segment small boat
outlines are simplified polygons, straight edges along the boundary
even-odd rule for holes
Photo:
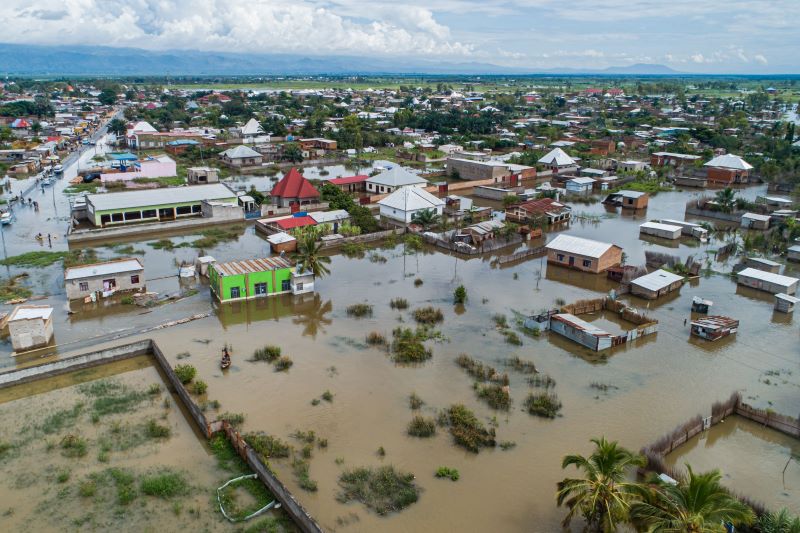
[[[13,221],[13,217],[11,213],[9,212],[3,212],[0,216],[0,224],[4,225],[8,225],[9,224]]]
[[[223,353],[222,358],[220,363],[220,367],[223,371],[224,370],[230,367],[232,363],[230,355],[228,351],[227,347],[223,349]]]

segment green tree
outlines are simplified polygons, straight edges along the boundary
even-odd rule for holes
[[[755,515],[751,509],[729,494],[720,484],[721,475],[718,470],[697,474],[687,464],[688,476],[675,484],[670,484],[659,481],[647,487],[640,487],[642,499],[633,503],[630,509],[630,520],[638,529],[654,533],[725,533],[724,522],[737,526],[741,524],[750,525],[755,519]]]
[[[715,196],[715,200],[719,205],[722,211],[727,213],[731,212],[733,207],[735,203],[735,191],[729,187],[717,192]]]
[[[339,136],[340,148],[345,149],[355,149],[360,151],[363,146],[363,138],[361,128],[361,123],[357,115],[349,115],[343,119]]]
[[[466,303],[467,297],[467,290],[463,285],[459,285],[454,292],[454,304],[462,304]]]
[[[118,136],[123,136],[126,132],[126,125],[124,121],[117,118],[113,118],[108,124],[107,128],[110,133],[113,133]]]
[[[569,511],[563,522],[565,528],[578,512],[583,517],[591,530],[607,532],[614,531],[618,523],[626,521],[631,502],[636,494],[636,484],[628,481],[628,470],[633,467],[644,466],[646,462],[645,458],[618,445],[616,441],[610,442],[602,438],[590,440],[595,446],[595,450],[587,457],[580,455],[566,455],[562,462],[562,469],[573,465],[583,473],[583,478],[566,478],[557,484],[557,506],[566,505]]]
[[[113,105],[116,101],[117,97],[116,91],[110,88],[102,90],[100,94],[97,98],[100,103],[107,106]]]
[[[424,209],[413,214],[411,219],[412,223],[418,224],[426,230],[434,226],[439,222],[441,218],[434,209]]]
[[[303,155],[301,150],[298,144],[294,143],[287,143],[284,147],[282,158],[283,160],[295,163],[303,162]]]
[[[298,249],[293,258],[297,264],[300,271],[309,271],[313,274],[315,278],[321,278],[330,273],[328,265],[331,261],[330,257],[321,255],[322,243],[316,241],[313,235],[307,235],[300,239],[298,245]]]
[[[800,533],[800,517],[792,517],[786,509],[782,509],[777,512],[766,512],[758,519],[758,530],[762,533]]]

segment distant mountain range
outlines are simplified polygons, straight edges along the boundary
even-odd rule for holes
[[[407,58],[388,58],[341,56],[316,56],[293,54],[255,54],[191,51],[153,51],[131,48],[76,46],[52,46],[0,44],[0,74],[32,76],[137,76],[272,75],[428,74],[457,75],[591,74],[602,75],[675,75],[681,73],[663,65],[651,64],[639,64],[601,69],[529,69],[474,62],[449,62]]]

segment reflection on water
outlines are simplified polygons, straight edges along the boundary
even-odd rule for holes
[[[800,458],[800,441],[751,421],[733,416],[691,440],[667,456],[666,460],[669,465],[690,464],[696,472],[719,468],[723,475],[723,484],[733,490],[763,503],[769,508],[776,510],[785,507],[795,514],[800,514],[800,460],[791,457]],[[783,469],[789,462],[784,475]]]

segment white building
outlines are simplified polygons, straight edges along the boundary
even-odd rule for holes
[[[547,166],[555,173],[562,169],[578,166],[577,165],[576,161],[560,148],[557,147],[538,160],[538,163]]]
[[[49,306],[23,305],[15,308],[7,320],[12,346],[16,352],[29,350],[48,345],[53,336],[52,316],[53,308]]]
[[[389,195],[389,196],[378,202],[381,217],[405,223],[410,223],[415,214],[427,210],[434,210],[436,214],[441,216],[445,205],[445,201],[429,193],[422,188],[414,187],[403,187]]]
[[[377,194],[391,193],[399,189],[407,187],[419,188],[427,186],[428,182],[427,180],[410,172],[404,168],[398,165],[390,168],[366,180],[366,189],[368,193]]]
[[[781,293],[789,295],[795,295],[799,279],[791,277],[768,272],[753,268],[746,268],[737,274],[737,280],[738,284],[761,290],[775,294]]]
[[[64,274],[67,298],[71,300],[85,297],[97,292],[105,293],[121,291],[140,291],[145,288],[144,267],[138,259],[131,258],[67,268]]]
[[[266,143],[270,142],[270,136],[266,134],[261,125],[255,118],[251,118],[240,130],[240,135],[244,144]]]

